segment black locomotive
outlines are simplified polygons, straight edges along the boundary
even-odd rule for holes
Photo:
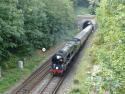
[[[50,71],[53,75],[56,75],[63,74],[66,70],[71,61],[71,60],[78,51],[83,44],[85,42],[89,35],[93,30],[93,25],[91,21],[86,22],[88,21],[85,22],[87,23],[83,24],[87,26],[85,27],[84,27],[82,31],[79,33],[71,40],[66,43],[63,48],[59,50],[56,54],[52,56],[52,62],[51,66]]]

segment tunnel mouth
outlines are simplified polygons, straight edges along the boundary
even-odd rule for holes
[[[87,26],[92,24],[93,23],[89,20],[87,20],[84,22],[83,23],[82,29],[85,29]]]

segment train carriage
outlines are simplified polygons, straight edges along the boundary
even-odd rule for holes
[[[80,45],[82,45],[85,41],[89,35],[92,31],[93,26],[92,25],[88,25],[88,26],[75,36],[74,39],[80,40]]]

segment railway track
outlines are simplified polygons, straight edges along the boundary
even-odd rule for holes
[[[49,80],[45,87],[40,90],[41,91],[36,94],[56,94],[58,91],[63,82],[67,76],[74,64],[78,62],[76,62],[77,57],[78,59],[79,53],[83,48],[84,50],[84,44],[78,51],[75,55],[74,58],[71,59],[71,63],[72,62],[69,66],[67,70],[62,77],[56,77],[56,76],[49,79]],[[85,45],[85,42],[84,43]]]
[[[6,94],[31,94],[32,90],[34,90],[35,87],[43,80],[44,80],[44,79],[48,74],[50,72],[48,72],[51,62],[51,58],[52,54],[49,59],[41,66],[35,71],[22,83],[16,88],[9,93]],[[60,46],[55,49],[53,53],[54,53],[64,45],[64,44],[63,42]]]
[[[81,49],[75,54],[75,57],[70,61],[72,62],[74,62],[70,64],[68,69],[67,70],[64,74],[63,76],[57,76],[51,77],[45,86],[45,87],[40,90],[37,94],[56,94],[58,91],[63,82],[67,76],[70,71],[70,70],[74,64],[75,63],[77,63],[72,61],[74,60],[79,56],[76,56],[80,53],[79,52]]]
[[[62,76],[64,77],[53,77],[49,80],[47,84],[39,93],[40,94],[56,94],[59,88],[63,82],[66,76]]]
[[[37,70],[33,73],[32,74],[32,75],[27,78],[20,86],[11,92],[11,94],[29,94],[32,89],[48,74],[49,67],[51,63],[50,59],[48,60]]]

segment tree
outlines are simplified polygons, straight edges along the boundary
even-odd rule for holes
[[[88,0],[71,0],[74,2],[74,6],[77,7],[77,6],[84,7],[82,6],[87,7],[89,6]]]
[[[40,49],[44,47],[48,49],[48,48],[52,46],[65,35],[72,29],[73,29],[74,23],[74,12],[72,2],[69,0],[52,0],[54,1],[46,0],[1,0],[0,7],[0,60],[4,60],[2,59],[7,58],[12,54],[19,54],[19,53],[23,55],[27,54],[35,50],[36,49]]]
[[[22,11],[17,9],[16,3],[17,5],[17,0],[1,0],[0,7],[0,56],[1,60],[4,56],[5,59],[10,53],[10,52],[21,45],[23,40],[22,41],[22,37],[24,36],[23,23],[24,25],[23,21],[23,18]]]
[[[99,6],[100,0],[88,0],[89,4],[90,13],[93,14],[97,13],[96,12],[96,8]]]
[[[24,24],[27,38],[31,45],[32,43],[35,49],[36,48],[40,48],[40,49],[44,47],[48,48],[56,43],[56,42],[60,37],[61,36],[65,34],[67,30],[68,29],[73,28],[70,26],[73,26],[73,17],[74,19],[72,4],[69,0],[62,0],[64,1],[56,0],[51,1],[49,0],[31,0],[31,1],[24,3],[26,4],[25,7],[23,3],[22,4],[23,7],[20,6],[24,12]],[[21,5],[21,1],[22,2],[26,2],[21,0],[20,3]]]

